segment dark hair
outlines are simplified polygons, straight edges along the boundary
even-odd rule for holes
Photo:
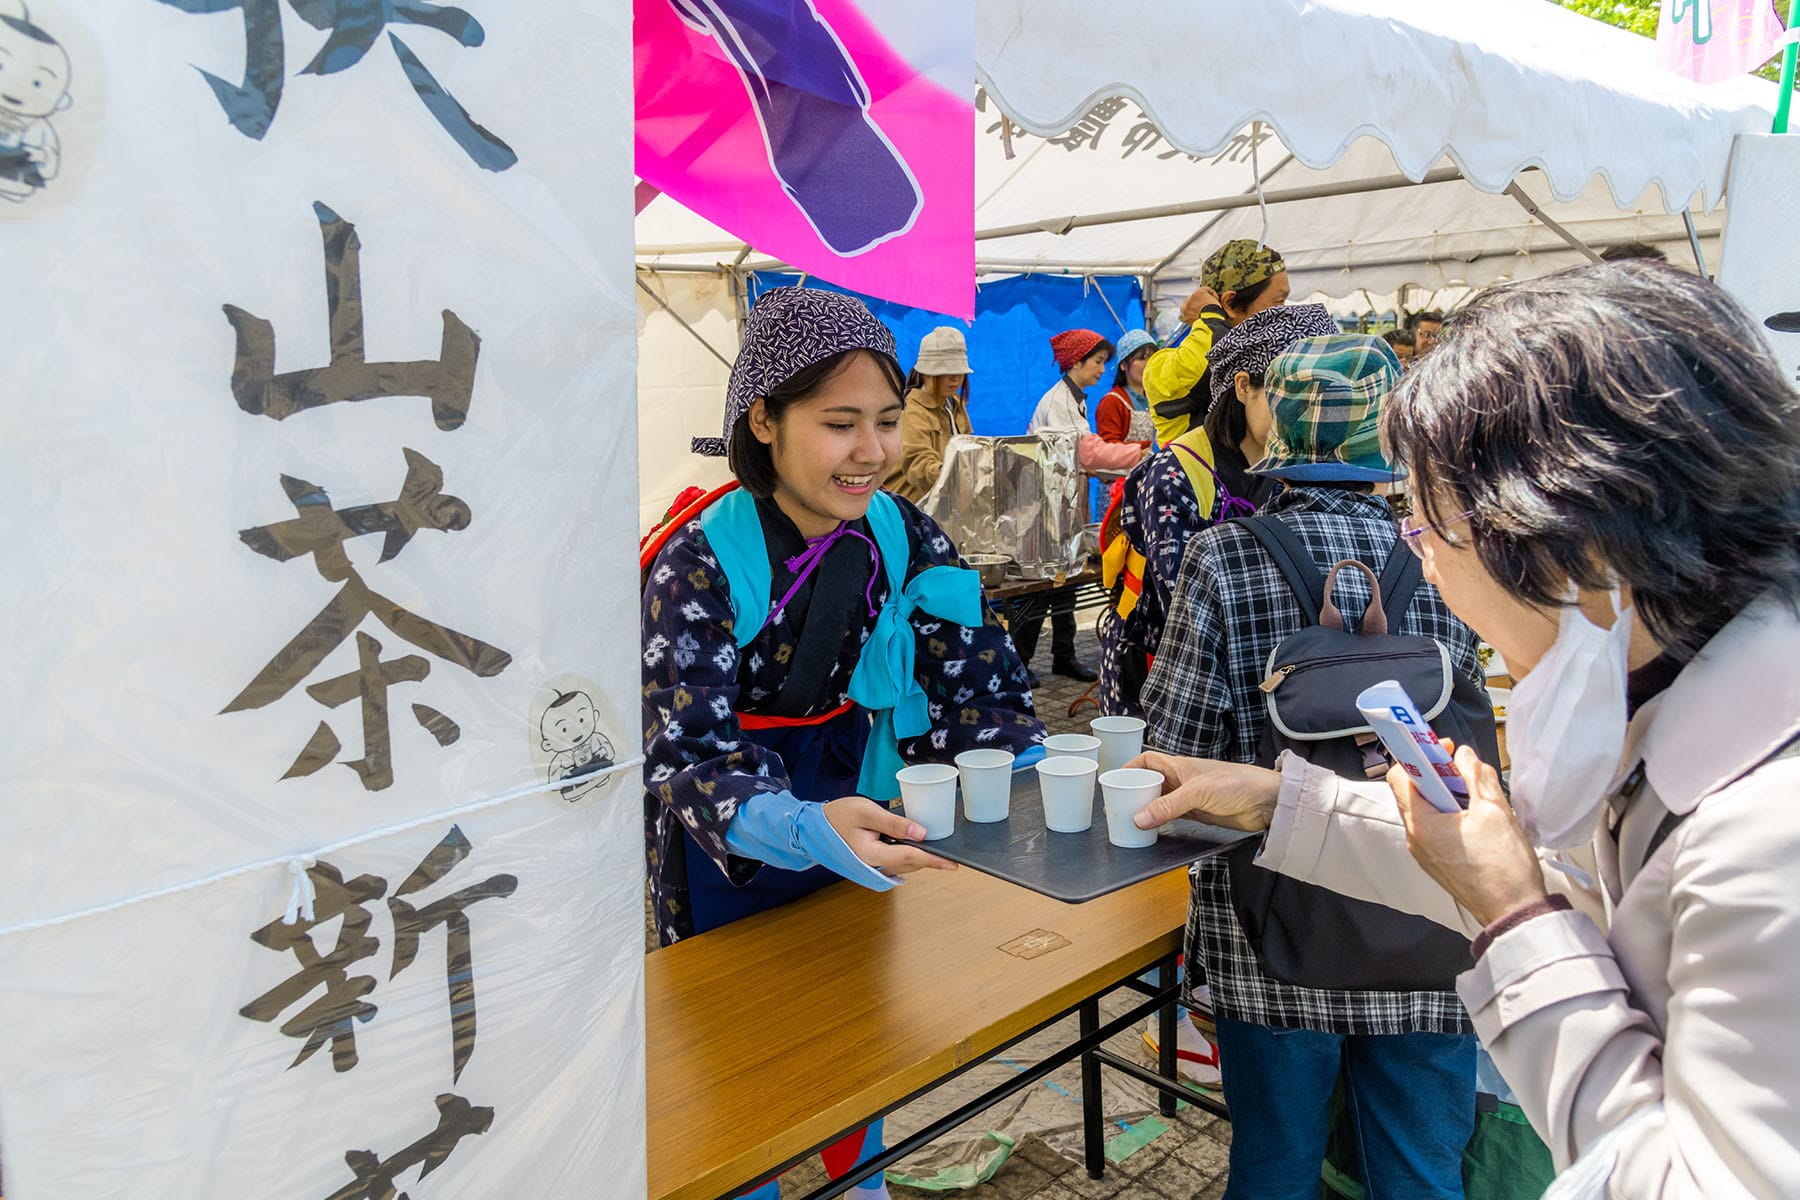
[[[1240,312],[1247,310],[1269,287],[1273,280],[1271,277],[1232,292],[1232,300],[1228,305],[1221,295],[1221,304]]]
[[[939,376],[922,374],[915,368],[907,372],[902,389],[902,395],[915,390],[924,390],[927,380]],[[956,392],[966,400],[969,394],[970,378],[966,373],[961,376],[963,381]]]
[[[1420,326],[1425,323],[1433,323],[1441,325],[1445,322],[1445,315],[1440,310],[1426,310],[1410,314],[1407,320],[1405,328],[1410,333],[1416,334]]]
[[[1629,259],[1649,259],[1657,261],[1667,262],[1668,258],[1665,252],[1653,245],[1638,241],[1633,241],[1610,246],[1600,252],[1600,260],[1607,262],[1611,262]]]
[[[583,691],[566,691],[558,693],[546,709],[546,712],[560,707],[578,698],[589,699]]]
[[[772,423],[779,423],[788,408],[809,398],[845,367],[854,355],[867,354],[876,362],[897,399],[903,396],[904,376],[896,360],[887,355],[861,349],[852,349],[833,355],[797,372],[762,396],[765,412]],[[734,424],[728,452],[728,465],[744,489],[759,499],[767,499],[774,494],[778,477],[769,446],[758,440],[749,427],[750,412],[746,410]]]
[[[1416,337],[1410,330],[1395,328],[1384,332],[1379,336],[1391,346],[1396,348],[1401,347],[1416,348]]]
[[[1146,343],[1124,359],[1119,360],[1112,384],[1113,388],[1126,388],[1128,384],[1125,368],[1129,360],[1141,356],[1146,358],[1155,352],[1158,347],[1153,343]]]
[[[1247,415],[1244,405],[1238,402],[1234,386],[1228,385],[1225,391],[1212,405],[1205,416],[1204,427],[1216,453],[1221,446],[1228,446],[1236,450],[1249,433]],[[1244,371],[1252,387],[1261,388],[1266,386],[1265,372],[1259,371]]]
[[[1086,361],[1101,353],[1105,353],[1109,360],[1116,356],[1116,347],[1111,341],[1103,337],[1085,354],[1069,367],[1063,369],[1064,374],[1074,366]]]
[[[1569,582],[1589,591],[1628,584],[1644,624],[1657,641],[1685,661],[1728,620],[1766,590],[1800,602],[1800,400],[1744,311],[1724,290],[1689,272],[1652,260],[1629,260],[1572,269],[1483,291],[1452,316],[1444,344],[1414,367],[1383,411],[1383,434],[1413,478],[1411,491],[1426,520],[1438,525],[1467,509],[1475,548],[1486,571],[1531,604],[1560,606]]]

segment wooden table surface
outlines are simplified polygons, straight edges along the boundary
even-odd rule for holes
[[[999,1047],[1099,990],[1179,950],[1188,890],[1186,871],[1177,870],[1085,905],[1067,905],[966,868],[951,872],[920,871],[886,895],[842,883],[790,904],[649,954],[646,965],[649,1194],[651,1200],[713,1200],[736,1186],[753,1183],[791,1158]]]

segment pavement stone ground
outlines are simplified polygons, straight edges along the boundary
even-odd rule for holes
[[[1080,1157],[1079,1119],[1080,1065],[1072,1062],[1023,1094],[1024,1102],[1006,1101],[962,1126],[963,1135],[1016,1121],[1040,1127],[1019,1137],[1009,1158],[990,1179],[974,1187],[945,1194],[947,1200],[1217,1200],[1225,1191],[1231,1125],[1197,1107],[1185,1106],[1172,1118],[1162,1119],[1168,1127],[1117,1164],[1108,1162],[1103,1180],[1090,1180]],[[1076,1037],[1076,1019],[1072,1016],[1008,1052],[1005,1062],[976,1069],[889,1115],[886,1126],[890,1140],[921,1127],[1000,1081],[1016,1064],[1034,1061],[1033,1047],[1067,1044]],[[1047,629],[1032,665],[1042,681],[1035,694],[1038,711],[1050,732],[1084,732],[1099,708],[1084,703],[1073,717],[1069,711],[1090,685],[1051,674]],[[1107,1071],[1109,1140],[1155,1111],[1147,1089],[1134,1096]],[[823,1169],[816,1159],[794,1169],[781,1181],[783,1198],[800,1198],[825,1182]],[[1078,613],[1078,658],[1097,669],[1100,651],[1094,629],[1095,610]],[[1115,1053],[1154,1065],[1135,1028],[1108,1043]],[[930,1193],[890,1183],[894,1200],[921,1200]],[[1133,1005],[1136,998],[1129,992],[1102,1005],[1116,1015]],[[929,1149],[895,1166],[898,1172],[931,1153]]]

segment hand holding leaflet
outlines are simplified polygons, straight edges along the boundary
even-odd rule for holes
[[[1439,812],[1452,813],[1465,809],[1468,802],[1467,785],[1453,764],[1450,755],[1399,683],[1389,679],[1368,687],[1357,698],[1357,707],[1423,797]]]

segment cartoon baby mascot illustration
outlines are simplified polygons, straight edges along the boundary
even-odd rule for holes
[[[582,691],[566,691],[558,694],[545,710],[540,722],[541,747],[551,755],[547,777],[551,782],[590,775],[614,764],[614,748],[598,729],[595,708],[590,697]],[[599,776],[561,789],[561,796],[572,803],[602,788],[611,776]]]
[[[50,34],[32,22],[22,5],[0,3],[0,198],[16,203],[24,202],[55,178],[61,165],[61,144],[49,117],[70,107],[71,64],[67,52]]]

